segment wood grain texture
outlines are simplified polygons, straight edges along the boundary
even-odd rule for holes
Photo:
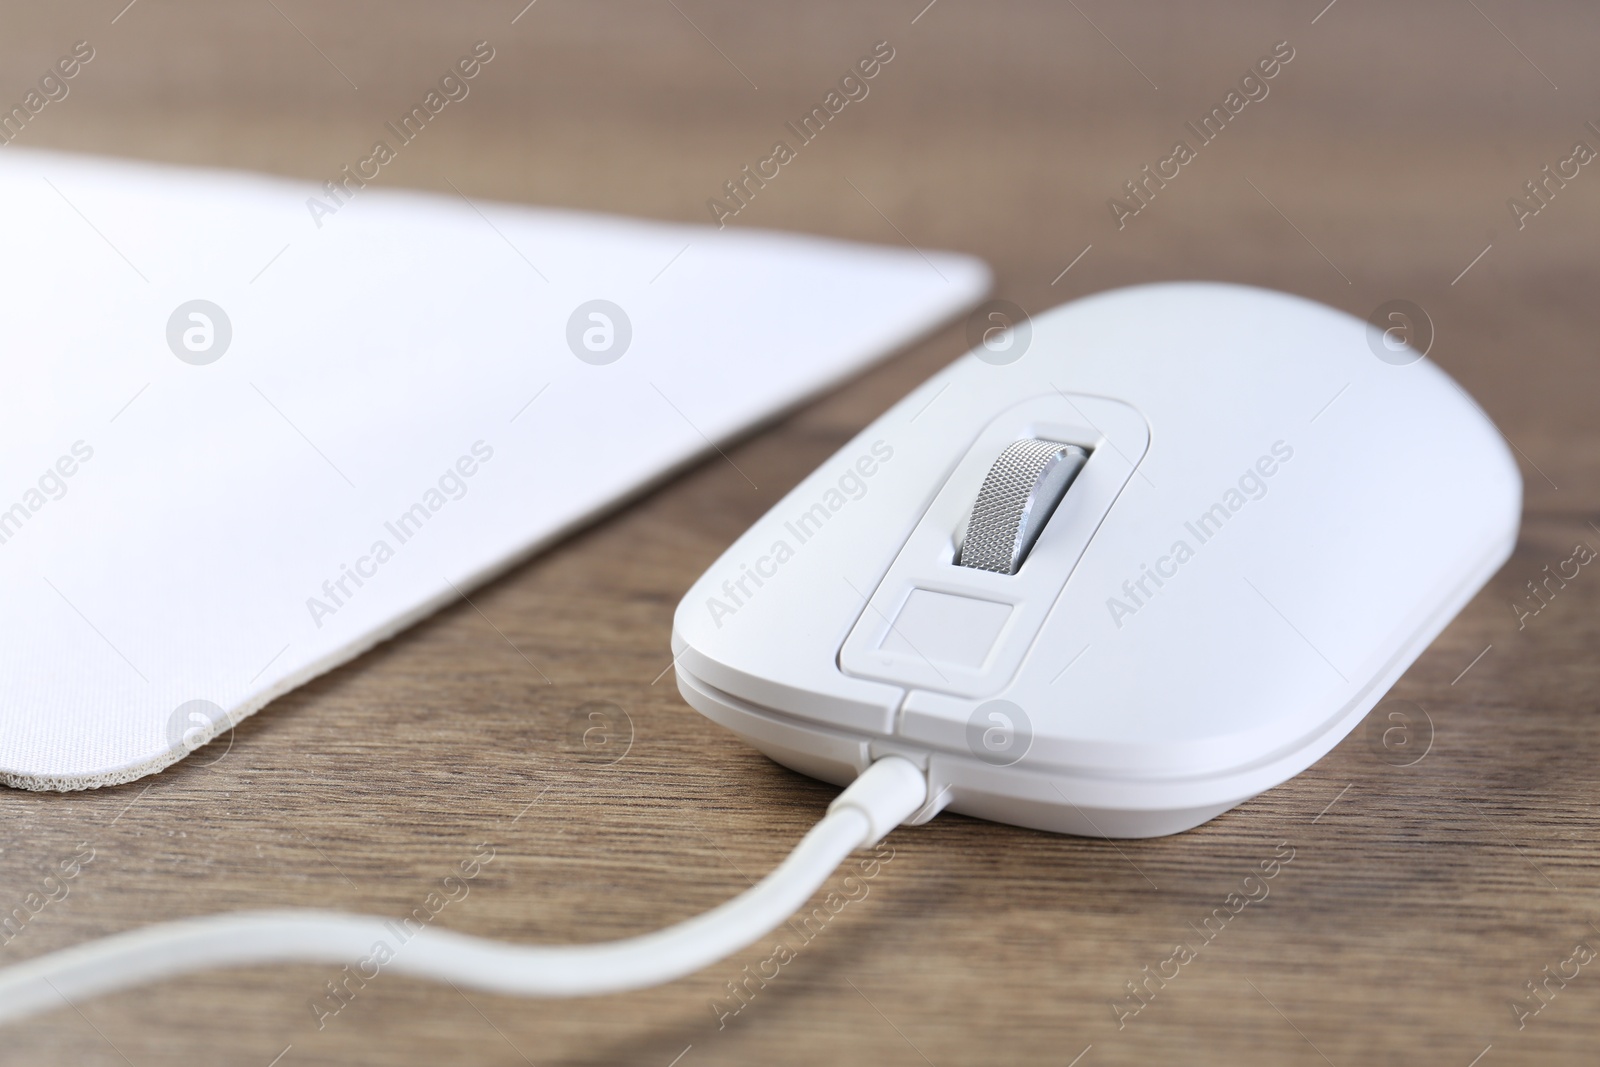
[[[0,1058],[19,1063],[939,1064],[1594,1063],[1600,1042],[1600,961],[1584,968],[1519,1029],[1511,1003],[1583,941],[1600,948],[1600,573],[1586,569],[1521,629],[1511,604],[1527,581],[1583,540],[1600,547],[1600,440],[1595,253],[1600,175],[1587,167],[1520,230],[1505,202],[1600,123],[1599,12],[1575,5],[1294,3],[1009,5],[640,3],[168,3],[0,6],[3,93],[17,95],[75,40],[92,40],[97,58],[24,135],[29,144],[328,177],[476,40],[491,40],[498,54],[467,100],[384,173],[386,183],[688,221],[880,39],[897,53],[871,87],[732,223],[975,252],[996,266],[998,293],[1034,311],[1117,284],[1199,277],[1273,285],[1364,315],[1392,297],[1421,303],[1438,328],[1433,357],[1479,399],[1523,455],[1528,511],[1516,556],[1394,688],[1432,718],[1432,748],[1412,767],[1389,766],[1361,730],[1302,776],[1191,833],[1115,844],[1028,832],[954,816],[892,834],[893,860],[723,1027],[710,1003],[771,951],[765,944],[664,989],[563,1003],[511,1001],[381,974],[319,1030],[313,1007],[336,968],[258,968],[178,980],[63,1009],[0,1035]],[[3,963],[156,920],[233,908],[296,905],[407,913],[484,842],[495,857],[436,921],[453,929],[531,941],[592,940],[651,930],[714,905],[772,866],[819,815],[833,790],[775,766],[685,706],[666,673],[671,613],[682,592],[732,539],[857,430],[966,346],[954,327],[729,450],[740,471],[714,458],[374,652],[281,700],[237,729],[231,741],[142,783],[79,795],[0,794],[0,886],[9,908],[84,842],[94,853],[64,899],[48,905],[0,950]],[[1282,40],[1296,56],[1230,127],[1120,231],[1105,204]],[[1119,1026],[1116,1003],[1286,843],[1295,850],[1269,887]],[[614,703],[631,719],[631,748],[585,749],[587,703]]]

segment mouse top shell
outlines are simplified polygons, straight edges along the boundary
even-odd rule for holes
[[[928,765],[943,806],[1023,825],[1113,836],[1143,836],[1190,827],[1299,772],[1341,740],[1511,552],[1520,517],[1521,479],[1500,434],[1464,391],[1428,360],[1370,344],[1375,331],[1358,318],[1296,297],[1239,286],[1180,282],[1112,291],[1055,309],[988,349],[966,355],[893,407],[795,488],[715,563],[679,604],[673,634],[681,689],[693,705],[789,765],[832,781],[847,781],[875,756],[898,752]],[[1007,446],[1026,439],[1080,446],[1089,455],[1014,575],[960,566],[961,541],[984,479]]]

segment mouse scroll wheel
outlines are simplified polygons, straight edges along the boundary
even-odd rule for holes
[[[1014,441],[1004,449],[988,471],[971,512],[957,562],[961,566],[1015,575],[1034,545],[1046,523],[1088,458],[1088,452],[1077,446],[1036,439]]]

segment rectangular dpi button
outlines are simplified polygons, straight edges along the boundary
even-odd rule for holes
[[[915,587],[879,645],[880,650],[931,662],[977,669],[984,664],[1014,608],[1009,604]]]

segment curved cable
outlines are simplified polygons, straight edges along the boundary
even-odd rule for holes
[[[379,917],[304,909],[230,913],[152,925],[39,957],[0,971],[0,1024],[91,997],[175,976],[224,967],[286,962],[343,964],[372,957],[379,941],[393,950],[382,969],[489,992],[538,997],[584,996],[642,988],[685,976],[755,941],[797,911],[854,849],[873,844],[926,803],[928,788],[924,773],[903,758],[888,757],[873,764],[842,793],[784,861],[754,887],[714,909],[663,930],[615,941],[563,946],[524,946],[433,928],[422,929],[397,946],[396,925]]]

